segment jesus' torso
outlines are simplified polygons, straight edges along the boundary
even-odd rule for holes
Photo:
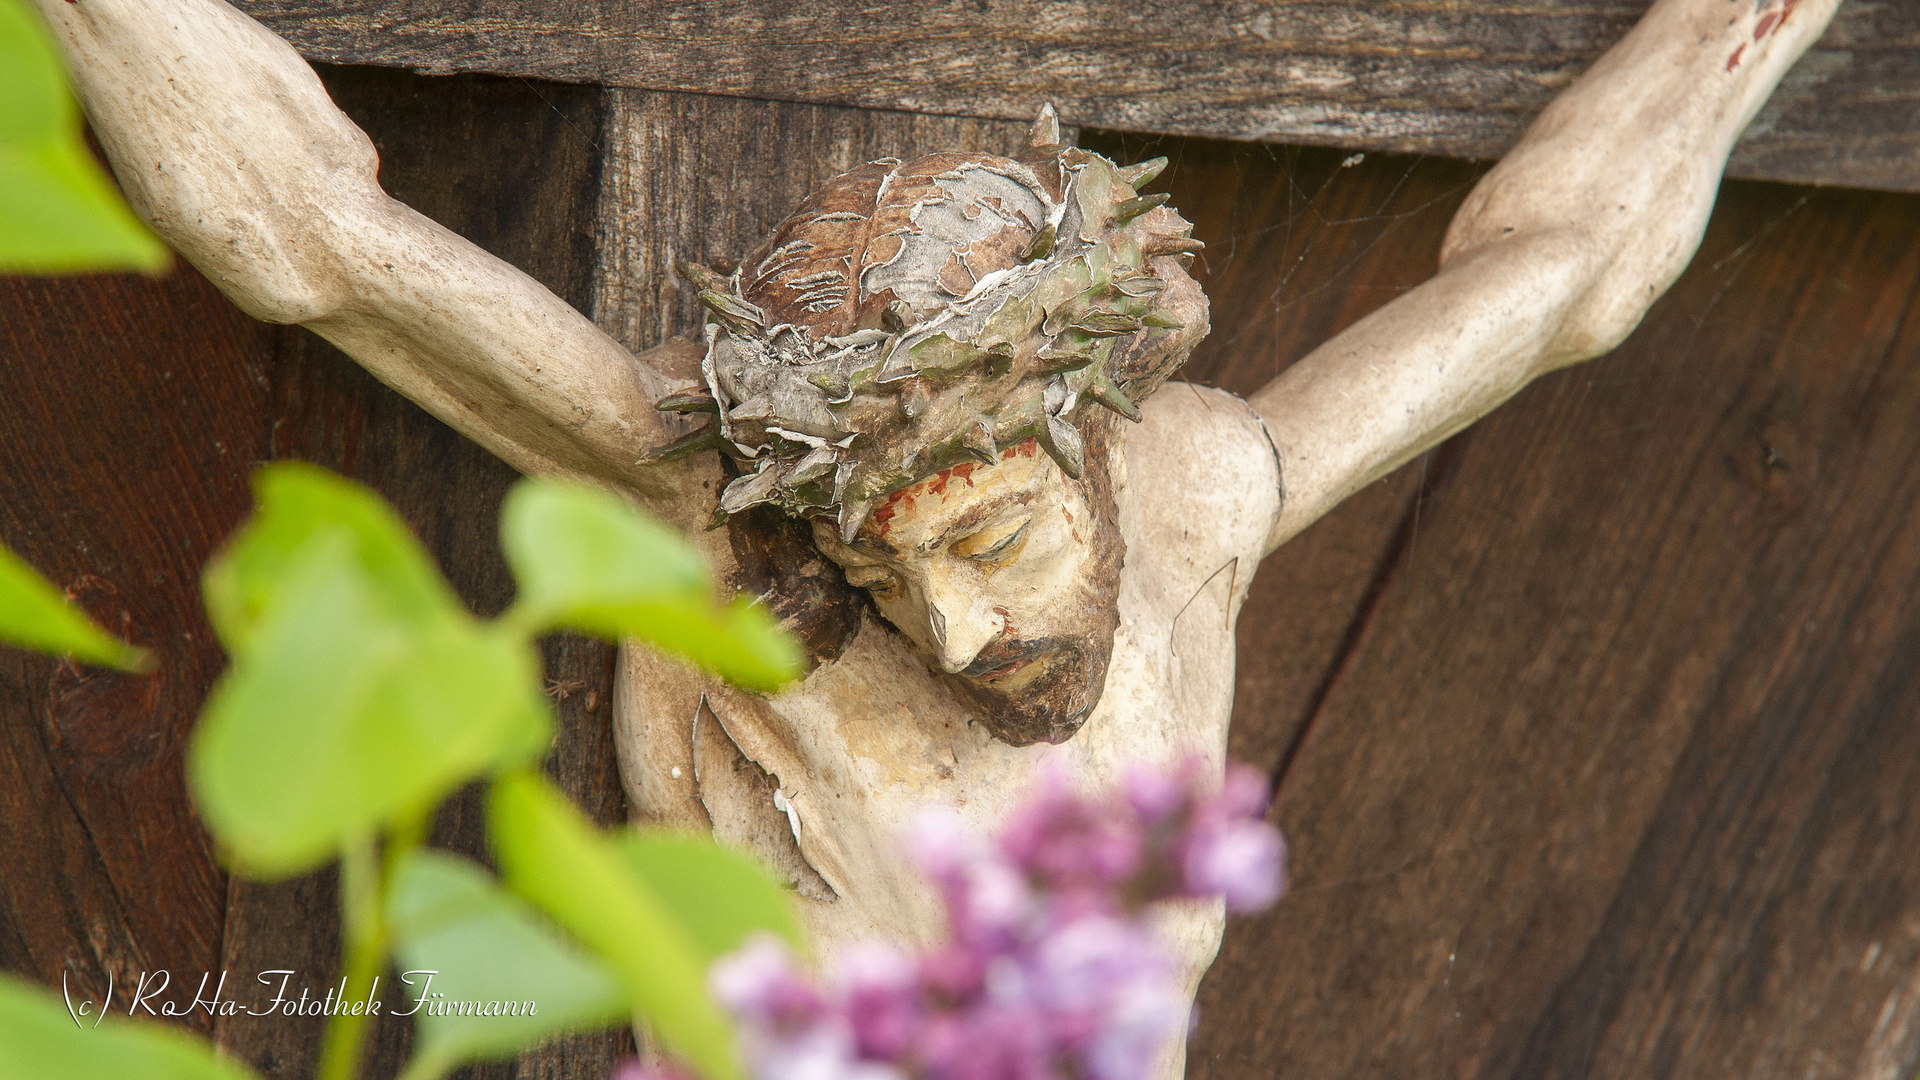
[[[1172,382],[1145,404],[1143,423],[1126,426],[1115,473],[1119,524],[1126,546],[1119,596],[1120,621],[1104,692],[1085,726],[1063,745],[1015,748],[992,738],[898,633],[869,608],[843,653],[782,693],[764,698],[738,691],[636,647],[625,650],[615,708],[623,778],[636,811],[651,819],[704,829],[753,850],[796,884],[812,937],[824,948],[871,935],[925,942],[941,933],[937,915],[905,856],[901,832],[919,807],[936,802],[954,805],[983,836],[1027,784],[1040,761],[1060,760],[1081,783],[1104,786],[1134,761],[1163,761],[1196,751],[1217,764],[1224,754],[1234,683],[1235,621],[1280,506],[1280,479],[1274,446],[1246,402],[1223,392]],[[1197,978],[1218,945],[1218,907],[1175,914],[1168,921]]]

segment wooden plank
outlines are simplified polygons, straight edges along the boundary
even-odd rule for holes
[[[1040,102],[1052,99],[1072,123],[1101,128],[1492,158],[1512,144],[1531,117],[1634,23],[1646,0],[1320,0],[1264,5],[1165,0],[1065,5],[1035,0],[946,0],[885,8],[792,0],[357,0],[239,0],[237,4],[318,60],[406,67],[427,72],[482,71],[564,81],[1003,119],[1029,118]],[[1920,191],[1920,6],[1855,1],[1793,72],[1734,153],[1733,176]]]
[[[190,268],[160,280],[115,276],[35,280],[0,278],[0,539],[63,588],[102,624],[153,651],[157,667],[148,676],[111,673],[0,648],[0,932],[0,968],[101,1002],[111,986],[117,1010],[125,1010],[143,972],[171,984],[155,1001],[186,1007],[199,972],[218,971],[226,881],[188,800],[181,760],[187,733],[224,658],[199,603],[199,569],[250,506],[246,476],[263,455],[271,332],[243,316]],[[183,1022],[205,1032],[211,1020],[198,1012]]]
[[[1730,184],[1697,265],[1617,356],[1551,378],[1420,466],[1373,488],[1269,559],[1244,616],[1234,750],[1284,774],[1280,816],[1294,841],[1298,889],[1271,917],[1235,923],[1204,992],[1192,1075],[1911,1076],[1920,1051],[1911,974],[1920,964],[1920,883],[1913,880],[1917,620],[1906,600],[1920,583],[1920,446],[1920,200]],[[0,502],[0,533],[69,584],[92,572],[114,583],[137,628],[193,610],[196,569],[245,508],[243,473],[215,445],[265,457],[266,407],[283,419],[274,447],[345,467],[398,499],[473,604],[492,611],[506,598],[490,514],[507,474],[317,344],[295,344],[273,372],[232,360],[235,341],[269,342],[189,277],[162,283],[6,283],[0,301],[4,356],[70,355],[69,365],[0,363],[0,476],[23,478]],[[0,812],[11,860],[0,872],[0,965],[53,982],[67,962],[83,975],[160,958],[202,970],[219,932],[219,891],[182,887],[209,866],[199,834],[166,831],[183,728],[199,697],[167,686],[156,712],[123,711],[115,729],[153,758],[52,744],[39,712],[48,682],[0,657]],[[1199,227],[1217,329],[1187,373],[1248,391],[1315,343],[1425,276],[1473,166],[1265,146],[1088,140],[1120,157],[1172,153],[1166,184]],[[579,227],[616,174],[582,177],[580,160],[613,124],[591,91],[329,71],[335,92],[381,142],[395,190],[518,261],[634,340],[684,327],[677,294],[611,289],[613,266],[660,265],[641,238],[598,268]],[[314,877],[295,893],[236,900],[226,926],[228,967],[331,966],[331,884]],[[860,121],[746,112],[700,153],[738,162],[751,134],[791,161],[802,129],[854,157],[919,150],[858,133]],[[579,686],[563,704],[570,782],[612,820],[620,805],[598,734],[606,706]],[[741,214],[707,253],[736,254],[777,208],[715,191],[645,196],[681,238],[700,238],[698,214]],[[604,1075],[613,1047],[587,1041],[477,1074]],[[706,101],[627,102],[628,115],[665,115],[662,131],[713,128]],[[241,1047],[271,1075],[305,1074],[303,1034],[285,1028],[283,1043]],[[477,804],[454,804],[437,839],[471,846]],[[141,587],[126,545],[151,544],[167,577]],[[605,679],[604,652],[562,662],[566,680]],[[392,1069],[403,1042],[385,1029],[378,1072]],[[623,138],[629,178],[651,152]],[[104,593],[82,592],[95,613],[118,625]],[[153,800],[123,816],[106,798]],[[585,152],[544,141],[574,130]]]
[[[1361,159],[1327,151],[1220,141],[1133,136],[1102,132],[1083,135],[1082,144],[1124,163],[1167,154],[1174,162],[1160,182],[1206,244],[1193,269],[1209,295],[1213,329],[1177,377],[1249,395],[1307,352],[1430,275],[1451,214],[1486,166],[1442,159]],[[1380,584],[1408,547],[1418,545],[1416,501],[1433,476],[1424,461],[1364,490],[1261,565],[1238,627],[1239,662],[1229,750],[1235,758],[1279,770],[1355,634],[1379,599]]]
[[[1203,987],[1190,1076],[1874,1077],[1911,1075],[1919,1058],[1920,874],[1909,854],[1920,839],[1919,616],[1910,603],[1920,574],[1920,199],[1728,184],[1696,264],[1616,355],[1547,379],[1437,453],[1419,502],[1418,538],[1392,549],[1331,668],[1243,655],[1241,679],[1292,679],[1274,698],[1313,706],[1300,739],[1234,737],[1283,773],[1277,815],[1293,842],[1295,889],[1269,916],[1230,925],[1222,955]],[[1313,203],[1243,236],[1273,268],[1314,251],[1316,220],[1340,221],[1363,209],[1338,191],[1418,178],[1426,164],[1371,158],[1344,175],[1310,154],[1244,170],[1237,203],[1282,202],[1332,176]],[[1326,598],[1274,595],[1242,622],[1326,621]],[[1399,247],[1418,273],[1431,264],[1440,234],[1432,230]],[[1334,584],[1350,597],[1364,559]]]
[[[322,69],[333,98],[373,139],[382,159],[382,183],[399,198],[522,268],[580,308],[589,300],[603,95],[598,90],[487,78],[431,79],[372,69]],[[394,503],[471,608],[488,617],[505,608],[514,590],[498,541],[498,505],[517,476],[508,467],[376,381],[348,359],[306,331],[287,329],[273,379],[273,457],[311,460],[368,484]],[[544,647],[550,696],[557,702],[562,729],[548,771],[604,825],[625,821],[610,730],[613,648],[605,643],[561,636]],[[304,984],[323,987],[336,976],[338,920],[332,872],[275,885],[235,881],[229,902],[226,965],[235,972],[299,966]],[[311,1076],[323,1027],[316,1019],[234,1017],[220,1026],[221,1043],[270,1078]],[[466,1071],[497,1078],[608,1074],[633,1045],[625,1031],[568,1038],[525,1054],[517,1061]],[[434,845],[486,860],[483,794],[474,787],[451,799],[435,823]],[[367,1075],[392,1076],[406,1057],[410,1023],[386,1016],[374,1031]]]

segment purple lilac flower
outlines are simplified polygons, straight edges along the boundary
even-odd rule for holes
[[[1284,843],[1263,818],[1269,794],[1264,776],[1243,766],[1231,766],[1217,790],[1209,784],[1206,760],[1196,754],[1169,768],[1129,770],[1121,787],[1102,798],[1076,794],[1063,772],[1044,771],[1034,793],[1012,812],[994,844],[979,838],[951,811],[923,814],[913,825],[909,849],[945,904],[951,939],[915,958],[890,945],[861,945],[842,953],[822,983],[808,981],[780,941],[762,936],[715,965],[709,976],[715,997],[739,1022],[744,1057],[755,1080],[1143,1080],[1174,1038],[1192,1022],[1179,959],[1149,929],[1145,905],[1162,898],[1221,896],[1230,911],[1252,910],[1271,902],[1284,889]],[[616,1080],[669,1080],[644,1072]]]
[[[924,1046],[924,1059],[928,1080],[1056,1080],[1053,1046],[1043,1018],[1027,1008],[985,1001],[967,1009],[938,1017],[928,1028]]]
[[[1173,1037],[1190,1026],[1191,1009],[1178,982],[1170,979],[1132,983],[1114,996],[1102,1024],[1085,1051],[1085,1065],[1091,1080],[1146,1080],[1153,1065]]]
[[[917,865],[940,890],[954,939],[973,948],[997,951],[1010,947],[1035,915],[1034,900],[1025,877],[994,848],[979,842],[952,811],[931,810],[917,816],[911,828],[910,844]]]
[[[1204,824],[1196,828],[1186,846],[1182,863],[1185,893],[1194,896],[1222,895],[1228,910],[1236,913],[1261,910],[1276,900],[1285,887],[1284,846],[1277,832],[1259,822],[1241,820]]]
[[[1039,884],[1057,892],[1108,894],[1139,870],[1142,856],[1141,836],[1135,815],[1123,800],[1083,798],[1072,791],[1065,775],[1057,769],[1042,770],[1037,791],[1011,813],[1000,834],[999,845],[1003,852]]]
[[[1270,797],[1266,778],[1254,769],[1237,763],[1229,766],[1221,789],[1211,796],[1196,799],[1178,855],[1183,895],[1197,897],[1222,896],[1229,911],[1244,912],[1262,909],[1276,900],[1285,887],[1285,849],[1281,834],[1262,820]]]
[[[890,1061],[899,1059],[912,1048],[923,1021],[922,987],[919,968],[911,957],[892,945],[868,942],[851,947],[836,966],[832,978],[840,1008],[849,1021],[857,1051],[864,1060]]]
[[[757,1029],[775,1032],[802,1030],[814,1024],[824,1012],[824,1002],[806,977],[796,969],[792,955],[785,943],[770,933],[755,934],[737,951],[714,962],[708,973],[709,991],[723,1008]]]

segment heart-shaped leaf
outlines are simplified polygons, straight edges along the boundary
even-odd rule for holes
[[[772,931],[785,939],[798,952],[805,952],[806,942],[793,913],[791,895],[757,861],[745,854],[717,844],[711,838],[654,829],[633,829],[617,839],[617,847],[691,936],[708,962],[738,950],[753,934]]]
[[[415,1060],[409,1065],[408,1077],[438,1076],[454,1066],[474,1060],[507,1057],[562,1032],[606,1026],[624,1018],[629,1008],[621,983],[608,967],[565,942],[536,912],[498,886],[484,870],[469,861],[440,852],[420,850],[397,866],[389,888],[387,913],[408,1003],[398,1014],[414,1016],[416,1027]]]
[[[464,616],[462,605],[413,536],[386,503],[366,488],[307,463],[282,461],[262,468],[253,477],[257,508],[243,529],[208,566],[203,587],[209,614],[229,653],[244,655],[256,627],[287,576],[296,552],[319,530],[333,528],[345,531],[350,559],[372,586],[372,600],[394,621],[419,626]]]
[[[740,601],[724,607],[713,604],[711,583],[697,552],[683,536],[612,495],[586,486],[547,480],[527,480],[510,492],[502,511],[503,543],[521,592],[505,620],[535,631],[563,627],[611,637],[631,637],[679,654],[739,685],[769,691],[797,677],[801,670],[800,650],[764,610]]]
[[[479,624],[464,612],[392,512],[364,490],[310,468],[277,467],[261,478],[262,510],[208,575],[208,594],[216,599],[236,659],[209,699],[190,752],[190,775],[204,818],[242,871],[268,879],[295,874],[326,862],[344,841],[424,810],[469,779],[543,756],[551,741],[551,713],[538,690],[538,663],[529,643],[505,628]]]

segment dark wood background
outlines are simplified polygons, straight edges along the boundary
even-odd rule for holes
[[[794,0],[234,0],[314,60],[411,68],[429,73],[480,72],[601,85],[1023,121],[1051,99],[1069,122],[1109,129],[1486,158],[1503,154],[1546,103],[1633,26],[1651,0],[1357,0],[1060,2],[1056,0],[929,0],[881,5]],[[1775,92],[1728,162],[1731,176],[1920,191],[1920,5],[1898,0],[1851,0]]]
[[[1243,619],[1233,754],[1272,771],[1294,858],[1294,891],[1268,915],[1236,922],[1201,994],[1193,1077],[1909,1077],[1920,1059],[1920,572],[1920,197],[1731,181],[1695,265],[1615,356],[1544,379],[1480,425],[1354,499],[1265,562]],[[366,481],[397,503],[477,611],[497,611],[511,588],[494,539],[497,504],[512,474],[305,333],[254,325],[184,266],[162,281],[114,277],[0,282],[0,536],[110,626],[159,652],[160,670],[144,678],[84,671],[7,650],[0,662],[0,968],[98,995],[141,972],[298,967],[320,985],[331,971],[332,881],[325,875],[265,888],[224,876],[183,794],[179,752],[221,656],[198,609],[197,571],[248,510],[247,471],[273,457],[310,459]],[[1123,158],[1171,154],[1166,184],[1209,246],[1202,263],[1217,326],[1187,376],[1247,393],[1334,332],[1430,274],[1447,219],[1485,166],[1451,160],[1083,131],[1082,143]],[[608,92],[518,79],[329,69],[335,97],[377,140],[394,193],[591,308]],[[604,646],[565,638],[548,649],[565,728],[554,770],[604,821],[623,816],[607,731],[612,659]],[[205,1023],[197,1024],[274,1077],[310,1071],[314,1029]],[[574,1039],[476,1075],[599,1078],[627,1044],[619,1034]],[[442,815],[436,842],[479,853],[477,807],[467,798]],[[405,1031],[382,1030],[381,1074],[404,1052]]]

